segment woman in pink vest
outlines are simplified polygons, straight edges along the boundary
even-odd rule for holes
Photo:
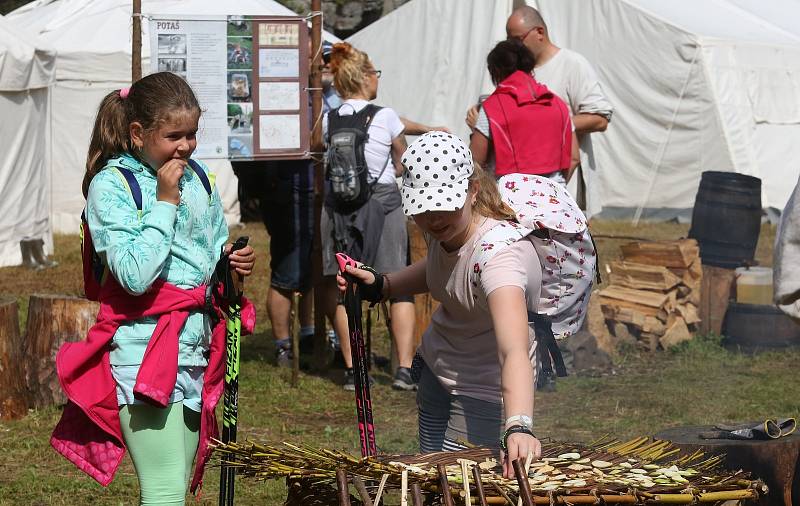
[[[488,70],[497,89],[483,102],[470,142],[470,147],[475,161],[484,166],[493,154],[496,178],[513,173],[533,174],[548,177],[565,185],[579,161],[578,146],[567,105],[544,85],[536,81],[531,74],[535,64],[535,59],[528,49],[518,40],[512,39],[499,42],[487,57]]]

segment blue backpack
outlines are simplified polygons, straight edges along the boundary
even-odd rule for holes
[[[107,278],[108,269],[94,248],[84,209],[81,215],[80,233],[85,296],[89,300],[98,301],[101,289]],[[122,158],[108,160],[108,169],[115,170],[128,188],[135,204],[140,218],[142,211],[142,195],[141,188],[136,178],[131,170],[125,166],[127,162]],[[212,194],[212,186],[207,174],[195,160],[190,159],[188,163],[203,185],[210,198]]]

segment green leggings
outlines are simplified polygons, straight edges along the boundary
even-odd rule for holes
[[[147,405],[123,405],[119,412],[123,436],[135,468],[140,486],[140,505],[184,505],[188,482],[191,476],[193,460],[197,449],[199,437],[200,414],[183,406],[183,402],[176,402],[165,408],[159,408]]]

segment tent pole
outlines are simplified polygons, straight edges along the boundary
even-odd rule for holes
[[[138,81],[142,77],[141,56],[142,58],[141,52],[142,42],[141,38],[142,34],[141,25],[141,0],[133,0],[132,25],[132,60],[131,83]]]
[[[314,317],[315,333],[313,342],[314,358],[314,368],[318,370],[325,370],[328,366],[327,353],[322,353],[326,348],[326,319],[324,309],[326,305],[326,288],[322,268],[322,250],[320,226],[324,192],[324,165],[322,155],[323,147],[321,126],[322,108],[322,60],[321,56],[322,26],[321,0],[311,0],[311,30],[312,52],[313,57],[309,76],[312,102],[312,109],[313,127],[311,137],[311,150],[314,167],[314,233],[312,255],[312,267],[314,283]]]

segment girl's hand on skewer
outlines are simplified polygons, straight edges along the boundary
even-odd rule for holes
[[[248,245],[234,252],[229,254],[229,260],[230,266],[234,268],[236,272],[242,276],[249,276],[252,272],[256,258],[254,249]],[[232,244],[226,244],[224,250],[226,254],[230,252]]]
[[[501,456],[503,464],[503,476],[506,478],[514,479],[515,475],[512,462],[522,457],[525,458],[531,453],[533,457],[533,461],[539,460],[541,456],[541,444],[539,440],[532,435],[524,433],[515,433],[508,436],[507,441],[507,451],[502,452]]]
[[[349,266],[351,265],[346,266],[346,273],[350,275],[357,280],[360,284],[369,285],[373,284],[376,280],[374,275],[369,271],[360,268],[363,264],[357,262],[357,267]],[[347,286],[347,282],[341,272],[336,275],[337,286],[340,292],[345,293]]]

